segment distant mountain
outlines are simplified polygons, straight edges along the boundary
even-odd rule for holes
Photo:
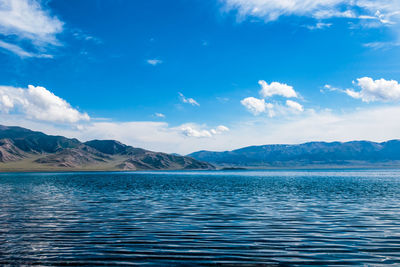
[[[0,126],[0,171],[15,171],[78,170],[143,170],[214,169],[213,165],[189,157],[150,151],[144,149],[132,147],[113,140],[94,140],[83,143],[76,139],[72,139],[61,136],[53,136],[19,127]]]
[[[221,166],[264,167],[327,167],[333,166],[346,167],[371,167],[375,166],[379,167],[390,166],[400,166],[400,140],[393,140],[380,143],[366,141],[338,142],[312,142],[296,145],[273,145],[251,146],[231,151],[220,152],[200,151],[187,155],[198,160],[205,161]]]

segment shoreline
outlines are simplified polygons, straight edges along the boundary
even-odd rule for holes
[[[168,169],[126,170],[98,169],[71,169],[67,170],[59,169],[28,169],[30,170],[12,169],[0,170],[0,174],[15,173],[114,173],[157,172],[235,172],[258,171],[311,171],[322,170],[320,171],[329,170],[396,170],[400,170],[400,166],[322,166],[305,166],[301,167],[297,166],[298,167],[242,167],[233,169],[233,168],[226,169],[218,167],[215,169]]]

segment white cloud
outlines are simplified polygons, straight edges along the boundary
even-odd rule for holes
[[[210,131],[206,130],[197,130],[189,126],[184,126],[186,127],[182,127],[182,134],[189,137],[212,137],[212,135]]]
[[[371,102],[378,101],[387,102],[396,101],[400,101],[400,84],[395,80],[386,80],[384,79],[374,80],[368,77],[365,77],[357,79],[357,84],[361,89],[361,91],[356,91],[349,89],[345,91],[348,95],[354,98],[360,99],[364,102]]]
[[[216,132],[219,133],[225,132],[229,131],[229,128],[225,126],[221,125],[220,125],[216,128]]]
[[[320,89],[320,92],[323,93],[329,92],[336,91],[336,88],[329,84],[325,84],[323,87],[323,88]]]
[[[293,87],[286,84],[277,82],[273,82],[270,84],[263,80],[261,80],[257,83],[263,88],[260,91],[260,96],[261,94],[264,98],[267,97],[271,97],[275,95],[286,97],[286,98],[297,97],[297,94],[293,88]]]
[[[192,98],[187,98],[181,93],[179,93],[180,98],[183,103],[191,104],[193,106],[200,106],[200,105],[197,101]]]
[[[210,130],[211,134],[215,135],[217,134],[221,134],[225,132],[228,132],[229,130],[229,128],[223,125],[220,125],[218,126],[214,129],[212,129]]]
[[[385,25],[395,18],[399,16],[400,6],[400,2],[392,0],[220,0],[224,5],[227,10],[237,10],[239,19],[244,19],[249,16],[261,18],[266,21],[273,21],[278,19],[282,16],[292,16],[290,15],[310,17],[317,19],[342,18],[375,19]]]
[[[86,113],[82,113],[72,107],[69,103],[57,96],[43,87],[29,85],[28,88],[19,88],[8,86],[0,86],[0,111],[3,113],[8,113],[12,112],[18,114],[22,114],[30,119],[53,122],[68,123],[75,123],[79,121],[89,121],[90,117]]]
[[[333,9],[329,10],[324,9],[326,10],[318,10],[311,16],[317,19],[321,19],[338,18],[356,18],[357,16],[354,12],[350,10],[342,11],[335,10]],[[369,19],[371,18],[369,15]]]
[[[163,61],[158,59],[148,59],[147,62],[149,64],[155,66],[163,63]]]
[[[241,104],[250,112],[254,115],[258,115],[262,113],[267,113],[270,118],[274,117],[277,113],[281,115],[288,115],[288,111],[293,114],[293,111],[299,112],[303,111],[303,107],[298,103],[290,100],[286,102],[287,107],[278,102],[273,103],[266,103],[264,99],[261,99],[253,97],[248,97],[241,100]],[[297,92],[289,85],[277,82],[273,82],[269,84],[263,80],[261,80],[257,83],[261,86],[260,95],[264,98],[276,96],[281,96],[287,98],[297,98],[298,96]]]
[[[8,42],[3,42],[1,47],[15,53],[20,56],[27,57],[31,57],[37,53],[23,51],[25,50],[19,46],[20,40],[26,40],[30,42],[40,51],[44,50],[49,46],[60,44],[56,36],[63,31],[63,23],[58,18],[51,15],[49,11],[43,9],[39,2],[35,0],[0,0],[0,34],[4,36],[8,36]]]
[[[394,47],[400,46],[400,41],[396,41],[392,42],[372,42],[363,44],[364,48],[365,47],[371,48],[376,50],[381,49],[386,49]]]
[[[332,23],[327,23],[319,22],[314,25],[310,25],[306,26],[308,29],[312,30],[316,30],[321,29],[328,28],[332,26]]]
[[[81,40],[88,41],[92,42],[96,44],[102,44],[103,42],[102,40],[83,31],[79,29],[75,29],[72,31],[72,35],[78,40]]]
[[[333,85],[325,84],[324,87],[325,90],[330,91],[335,91],[339,90],[340,92],[341,89],[331,86]]]
[[[225,126],[221,125],[220,125],[214,129],[212,129],[208,130],[195,124],[186,124],[179,127],[183,135],[188,137],[205,138],[209,138],[229,131],[229,128]]]
[[[165,118],[166,116],[162,113],[155,113],[155,116],[159,118]]]
[[[37,1],[31,0],[0,0],[0,33],[4,35],[16,35],[20,37],[30,39],[36,42],[41,42],[54,44],[58,43],[56,38],[56,34],[61,32],[63,28],[63,23],[57,18],[50,15],[48,11],[44,10]]]
[[[241,104],[250,112],[254,115],[258,115],[262,113],[268,112],[269,117],[273,117],[275,114],[274,109],[273,111],[274,105],[270,103],[266,103],[264,99],[260,99],[252,97],[248,97],[241,100]]]
[[[303,106],[297,102],[291,100],[287,100],[286,103],[287,106],[292,110],[299,112],[303,112],[304,110]]]
[[[44,54],[40,54],[29,52],[23,49],[17,45],[5,42],[4,42],[0,40],[0,47],[13,53],[21,57],[22,58],[28,57],[45,58],[53,58],[53,56],[52,55]]]

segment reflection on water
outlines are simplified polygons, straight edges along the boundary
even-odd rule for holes
[[[114,265],[151,263],[155,265],[194,264],[200,265],[225,264],[311,264],[322,265],[337,264],[400,265],[400,171],[387,170],[371,171],[333,171],[249,171],[227,172],[170,172],[108,173],[26,174],[0,174],[0,264],[77,265]]]

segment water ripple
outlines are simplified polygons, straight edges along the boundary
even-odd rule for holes
[[[0,174],[0,265],[59,265],[88,266],[99,265],[214,265],[218,264],[237,265],[400,265],[400,171],[393,170],[299,171],[182,172],[92,173]]]

